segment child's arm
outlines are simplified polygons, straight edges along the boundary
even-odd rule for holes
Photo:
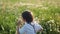
[[[36,31],[38,32],[42,32],[43,30],[42,26],[37,23],[36,22],[35,27]]]
[[[39,26],[39,32],[42,32],[43,30],[42,26],[40,24]]]
[[[20,28],[20,21],[18,21],[17,24],[16,30],[16,34],[20,34],[19,30]]]
[[[19,26],[17,26],[16,30],[16,34],[20,34],[19,30]]]
[[[40,29],[39,32],[42,32],[43,30],[44,29]]]
[[[42,32],[43,31],[43,27],[42,26],[38,24],[38,26],[39,30],[37,31]]]

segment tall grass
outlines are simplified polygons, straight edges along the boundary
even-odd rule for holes
[[[47,2],[47,0],[45,1],[45,3],[37,4],[36,1],[32,1],[30,3],[27,4],[23,2],[23,0],[22,1],[21,0],[15,1],[14,0],[11,0],[12,1],[4,0],[2,1],[2,0],[0,0],[0,34],[15,34],[15,31],[16,31],[16,23],[19,16],[21,15],[21,14],[24,10],[31,10],[33,13],[34,14],[34,18],[36,18],[37,17],[38,20],[39,20],[39,24],[41,24],[44,29],[43,32],[37,34],[60,34],[60,7],[59,4],[58,5],[53,3],[52,4],[50,3],[50,4]],[[18,2],[18,1],[21,1],[21,2]],[[22,4],[20,3],[23,2]],[[23,5],[23,4],[25,4]],[[58,2],[57,3],[58,3]]]

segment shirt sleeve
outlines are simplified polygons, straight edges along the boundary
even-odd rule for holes
[[[41,25],[37,24],[35,24],[35,30],[38,31],[42,29],[43,29]]]
[[[25,26],[20,29],[19,30],[20,34],[24,34],[26,31],[26,27]]]

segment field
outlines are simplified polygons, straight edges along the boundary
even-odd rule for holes
[[[43,32],[39,32],[36,34],[60,34],[60,0],[0,0],[0,34],[15,34],[16,32],[16,24],[17,20],[19,17],[20,15],[21,17],[21,13],[25,10],[29,10],[33,12],[34,18],[37,22],[39,19],[39,24],[42,25],[43,29],[44,28]]]

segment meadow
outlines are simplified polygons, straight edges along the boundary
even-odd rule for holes
[[[41,32],[36,33],[39,34],[60,34],[60,0],[0,0],[0,34],[16,34],[16,25],[17,19],[20,18],[18,17],[22,15],[21,14],[24,10],[28,10],[32,11],[35,19],[37,22],[39,19],[39,24],[42,25],[43,29],[43,31]]]

